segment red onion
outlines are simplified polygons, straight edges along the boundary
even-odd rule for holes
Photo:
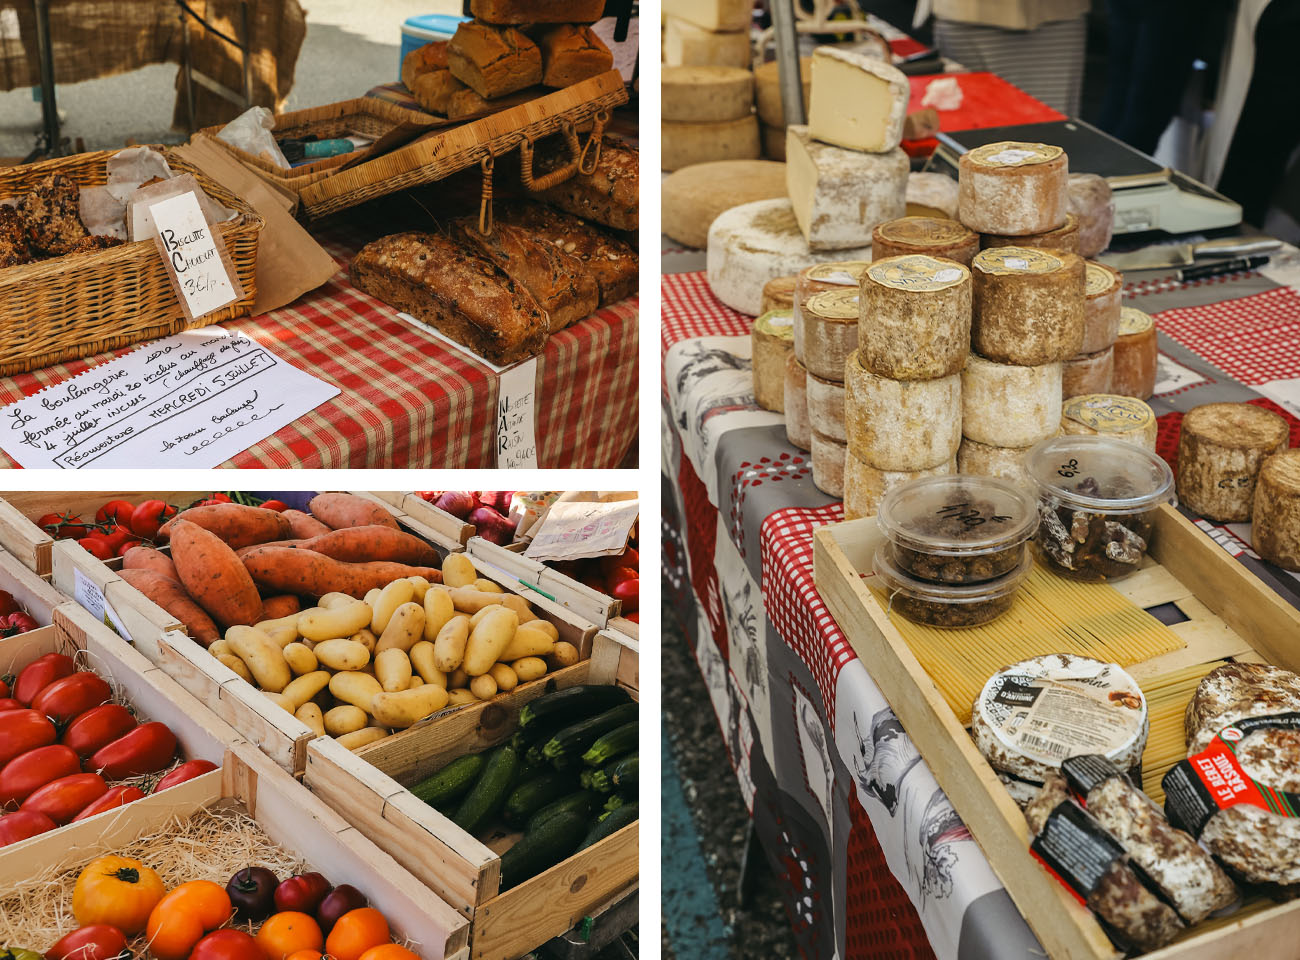
[[[488,506],[478,506],[468,517],[469,522],[475,525],[477,535],[491,542],[504,546],[513,542],[515,531],[515,523]]]
[[[462,520],[466,519],[475,508],[475,499],[471,493],[462,491],[446,491],[435,501],[434,506]]]
[[[491,507],[503,515],[509,514],[513,497],[513,491],[480,491],[477,495],[480,504]]]

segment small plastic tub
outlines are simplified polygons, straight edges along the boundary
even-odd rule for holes
[[[977,584],[937,584],[908,576],[892,560],[893,545],[883,542],[877,549],[873,564],[874,570],[887,594],[889,609],[918,624],[943,628],[963,628],[979,626],[992,621],[1008,611],[1014,602],[1016,592],[1030,571],[1033,561],[1028,552],[1022,549],[1019,563],[1012,571],[994,580]]]
[[[1051,570],[1069,578],[1091,581],[1113,581],[1137,572],[1149,550],[1155,526],[1154,513],[1161,504],[1176,502],[1173,473],[1168,464],[1154,452],[1124,441],[1102,436],[1063,436],[1039,442],[1026,456],[1026,470],[1038,489],[1040,522],[1034,540],[1037,555]]]
[[[990,582],[1011,572],[1021,564],[1038,522],[1037,503],[1031,494],[1001,480],[975,475],[944,475],[918,479],[891,490],[883,499],[877,517],[879,526],[892,545],[891,560],[905,575],[928,582],[959,585]]]

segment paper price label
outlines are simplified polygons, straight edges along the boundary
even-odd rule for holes
[[[163,254],[167,268],[191,319],[202,317],[239,299],[243,294],[242,285],[230,273],[196,197],[191,191],[150,205],[149,211],[157,230],[155,240]]]
[[[77,568],[74,572],[74,599],[82,607],[128,642],[134,643],[130,633],[101,590],[84,572]]]
[[[536,357],[501,372],[496,413],[497,425],[497,466],[501,469],[529,469],[538,467],[535,431],[536,417]]]

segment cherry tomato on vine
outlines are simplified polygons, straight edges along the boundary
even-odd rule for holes
[[[127,551],[136,546],[142,545],[143,541],[137,538],[133,538],[125,541],[116,551],[116,556],[123,557]]]
[[[76,539],[86,536],[89,528],[76,513],[70,511],[61,513],[48,513],[39,517],[36,524],[56,539]]]
[[[103,536],[97,535],[93,535],[79,538],[77,543],[98,560],[111,560],[115,554]]]
[[[136,506],[131,516],[129,525],[132,531],[141,538],[152,539],[156,537],[159,527],[177,513],[176,508],[159,499],[152,499],[143,502]]]
[[[102,537],[115,556],[121,546],[131,540],[139,540],[134,535],[129,526],[115,525]]]
[[[10,593],[0,590],[0,615],[6,615],[21,609],[21,608]]]
[[[96,511],[95,519],[97,523],[106,524],[128,525],[132,514],[135,508],[134,504],[124,500],[112,500],[107,502]]]

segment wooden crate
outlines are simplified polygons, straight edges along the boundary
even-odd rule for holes
[[[521,552],[500,546],[478,536],[468,540],[467,551],[469,555],[554,598],[557,603],[600,628],[605,628],[621,611],[621,602],[538,561],[525,557]]]
[[[42,626],[51,625],[54,610],[68,601],[68,597],[64,596],[6,549],[1,549],[0,554],[0,590],[9,593],[19,605]]]
[[[453,910],[313,795],[246,743],[238,742],[227,751],[221,768],[118,810],[0,850],[0,893],[31,881],[50,867],[72,869],[145,835],[163,829],[172,819],[189,817],[223,800],[241,804],[273,841],[302,858],[336,884],[346,882],[358,888],[388,919],[396,936],[409,938],[424,960],[467,957],[468,923]]]
[[[304,783],[471,921],[471,957],[487,960],[519,956],[571,928],[596,907],[637,882],[639,825],[634,823],[507,892],[499,892],[500,856],[406,789],[458,757],[480,751],[508,739],[516,728],[519,709],[545,692],[583,683],[618,683],[637,693],[637,651],[602,634],[596,636],[590,659],[487,702],[466,707],[352,753],[325,737],[310,743]]]
[[[1033,859],[1028,848],[1030,837],[1023,815],[863,581],[877,537],[875,520],[869,518],[823,527],[814,533],[814,570],[820,594],[908,732],[1016,904],[1052,960],[1108,960],[1119,956],[1091,913]],[[1300,614],[1172,507],[1160,507],[1151,554],[1140,572],[1114,586],[1144,607],[1173,602],[1192,619],[1172,628],[1186,640],[1187,647],[1127,669],[1140,683],[1179,668],[1231,657],[1264,661],[1300,671]],[[1300,901],[1275,905],[1255,898],[1237,915],[1201,923],[1171,944],[1146,956],[1163,960],[1209,960],[1231,954],[1273,960],[1293,957],[1300,928]]]
[[[421,529],[459,544],[463,547],[476,532],[476,527],[436,507],[413,492],[375,492],[367,495],[392,507],[412,524],[412,532],[420,533]]]

